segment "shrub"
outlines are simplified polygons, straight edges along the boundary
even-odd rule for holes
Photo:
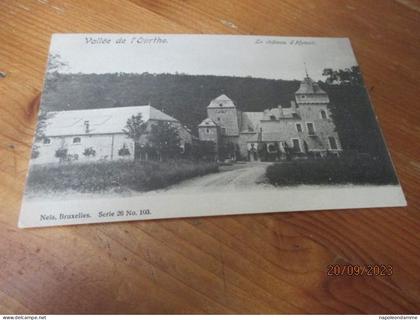
[[[68,154],[65,160],[68,161],[75,161],[79,160],[79,155],[77,154]]]
[[[274,185],[285,186],[305,184],[373,184],[377,185],[394,184],[398,183],[391,164],[383,160],[377,159],[370,157],[342,157],[336,158],[315,159],[296,161],[277,163],[266,168],[266,176],[269,182]]]
[[[125,161],[85,163],[72,163],[48,165],[32,165],[28,179],[28,189],[38,192],[50,192],[74,190],[80,192],[100,192],[115,189],[126,188],[139,191],[147,191],[166,187],[192,177],[199,176],[218,171],[218,167],[216,163],[212,162],[195,162],[187,160],[175,160],[167,162],[137,161]]]
[[[160,160],[172,159],[179,157],[181,151],[180,148],[180,139],[178,129],[169,122],[163,121],[159,121],[159,123],[151,126],[150,134],[148,138],[150,142],[156,150]]]
[[[118,152],[119,156],[129,156],[130,154],[130,152],[127,146],[125,145],[127,144],[123,144],[122,148],[121,149],[120,148]]]
[[[199,160],[214,161],[216,157],[217,153],[216,146],[215,142],[211,141],[196,141],[192,146],[191,153],[193,158]]]
[[[59,161],[63,161],[67,158],[68,150],[65,148],[59,148],[61,149],[57,149],[55,153],[55,157],[59,158],[61,160]]]
[[[94,147],[91,147],[87,148],[84,150],[83,155],[87,157],[92,157],[90,156],[95,157],[96,155],[96,151],[92,148]]]
[[[40,153],[39,148],[38,146],[34,145],[31,152],[31,159],[35,159],[39,157]]]

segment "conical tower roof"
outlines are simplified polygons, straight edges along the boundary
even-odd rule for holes
[[[296,94],[326,94],[326,92],[314,81],[308,76],[307,75],[301,83],[299,88],[296,92]]]
[[[230,99],[227,95],[223,94],[212,100],[208,106],[208,108],[219,108],[223,107],[228,108],[236,108],[236,107],[232,99]]]
[[[199,127],[217,127],[217,124],[212,120],[209,118],[207,118],[201,122],[198,126]]]

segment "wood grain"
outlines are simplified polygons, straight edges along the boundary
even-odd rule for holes
[[[0,4],[0,71],[5,73],[0,80],[0,313],[420,313],[420,145],[419,79],[420,75],[420,2],[415,0],[383,1],[250,1],[180,1],[132,0],[110,1],[2,0]],[[324,36],[347,36],[351,39],[365,77],[380,122],[409,204],[408,208],[321,211],[317,212],[183,219],[23,230],[16,227],[41,89],[50,36],[55,32],[109,32],[212,33]],[[367,264],[392,264],[395,273],[389,277],[330,277],[326,275],[327,266],[334,263]]]

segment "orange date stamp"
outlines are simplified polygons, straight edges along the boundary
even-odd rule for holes
[[[328,265],[327,270],[327,276],[392,276],[393,272],[393,266],[388,264],[388,265],[379,264],[365,265],[356,265],[348,264],[344,265],[340,264],[331,264],[333,265]]]

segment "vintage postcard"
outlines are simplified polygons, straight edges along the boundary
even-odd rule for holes
[[[137,34],[56,34],[52,36],[38,122],[19,222],[19,227],[31,227],[165,218],[349,208],[404,206],[406,202],[371,105],[350,42],[347,38],[314,38],[255,36]]]

